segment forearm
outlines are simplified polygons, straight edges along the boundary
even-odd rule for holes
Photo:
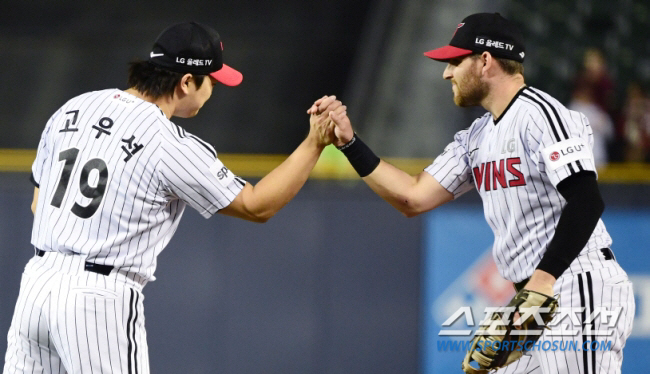
[[[555,233],[535,272],[538,279],[534,282],[531,276],[531,286],[544,283],[554,282],[570,265],[580,253],[587,243],[593,232],[604,210],[604,203],[598,189],[595,175],[590,172],[583,172],[568,178],[558,185],[558,190],[567,201],[556,227]],[[547,280],[542,283],[542,278]],[[525,288],[534,289],[527,286]]]
[[[35,214],[38,202],[39,191],[39,187],[35,187],[33,196],[33,200],[31,204],[31,210],[33,214]]]
[[[341,113],[331,112],[331,118],[336,126],[334,132],[338,140],[334,144],[341,150],[357,173],[369,186],[372,190],[398,210],[408,217],[413,216],[432,209],[453,199],[453,195],[440,185],[438,181],[425,171],[414,177],[380,159],[372,151],[353,131],[348,117],[345,112]],[[319,112],[321,99],[317,101],[308,113]]]
[[[417,183],[417,178],[411,175],[382,160],[375,170],[367,176],[362,178],[369,187],[383,199],[405,215],[410,216],[419,213],[415,200],[409,197]]]
[[[297,194],[308,178],[310,173],[318,160],[324,146],[319,144],[311,138],[306,138],[299,146],[285,161],[273,170],[256,184],[252,189],[252,193],[246,197],[245,205],[254,215],[268,219],[276,213],[283,207]]]
[[[453,200],[453,195],[440,185],[438,181],[425,171],[413,176],[382,160],[377,168],[370,174],[363,179],[373,191],[406,216],[411,217],[433,209],[450,201]]]
[[[570,265],[587,243],[600,217],[604,208],[602,201],[598,202],[591,201],[587,198],[578,197],[578,199],[569,201],[562,212],[553,238],[533,275],[525,288],[550,295],[554,294],[552,289],[555,282]]]
[[[560,217],[554,236],[538,267],[538,268],[558,277],[569,267],[572,261],[576,258],[587,243],[597,224],[604,209],[604,204],[596,186],[595,177],[592,185],[582,183],[583,188],[571,187],[577,191],[569,197]]]

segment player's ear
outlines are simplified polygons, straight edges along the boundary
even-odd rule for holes
[[[481,60],[483,64],[483,66],[485,66],[489,63],[487,62],[493,58],[489,52],[483,52],[481,55]]]
[[[480,58],[481,66],[481,72],[486,73],[490,68],[494,62],[493,56],[488,52],[486,51],[481,54]]]
[[[181,79],[178,84],[180,89],[184,94],[188,94],[189,92],[189,85],[192,80],[192,74],[186,73]]]

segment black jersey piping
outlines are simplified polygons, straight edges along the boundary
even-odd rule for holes
[[[199,138],[193,135],[188,136],[192,139],[193,139],[199,143],[201,145],[206,148],[206,150],[216,158],[217,158],[217,155],[215,151],[205,142]]]
[[[569,139],[569,136],[566,130],[565,126],[556,109],[548,100],[538,93],[531,89],[530,93],[534,95],[544,102],[548,105],[557,121],[559,127],[562,133],[566,139]]]
[[[551,129],[557,142],[563,141],[562,140],[551,117],[549,113],[543,104],[535,98],[527,94],[523,94],[522,96],[523,96],[534,102],[541,109],[545,116],[549,126]]]
[[[508,105],[498,118],[494,121],[494,125],[496,126],[500,120],[504,117],[507,112],[517,99],[519,96],[527,86],[525,85],[519,89]]]

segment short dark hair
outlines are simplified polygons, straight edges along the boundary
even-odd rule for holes
[[[496,57],[492,56],[497,62],[503,71],[507,74],[512,75],[519,74],[524,75],[524,67],[522,63],[514,60]],[[477,59],[481,57],[483,53],[476,53],[471,55],[472,59]]]
[[[524,67],[522,63],[517,61],[508,59],[500,58],[495,57],[495,59],[498,63],[504,72],[510,75],[520,74],[523,75],[524,73]]]
[[[174,96],[175,88],[185,74],[164,69],[150,63],[151,62],[140,60],[135,60],[129,63],[128,79],[127,81],[129,88],[134,88],[139,92],[154,99],[158,99],[164,96]],[[193,79],[198,87],[202,85],[206,75],[193,75]]]

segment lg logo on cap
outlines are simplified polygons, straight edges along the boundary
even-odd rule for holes
[[[560,154],[558,152],[554,152],[552,153],[551,153],[549,158],[550,158],[551,161],[556,161],[560,158]]]

